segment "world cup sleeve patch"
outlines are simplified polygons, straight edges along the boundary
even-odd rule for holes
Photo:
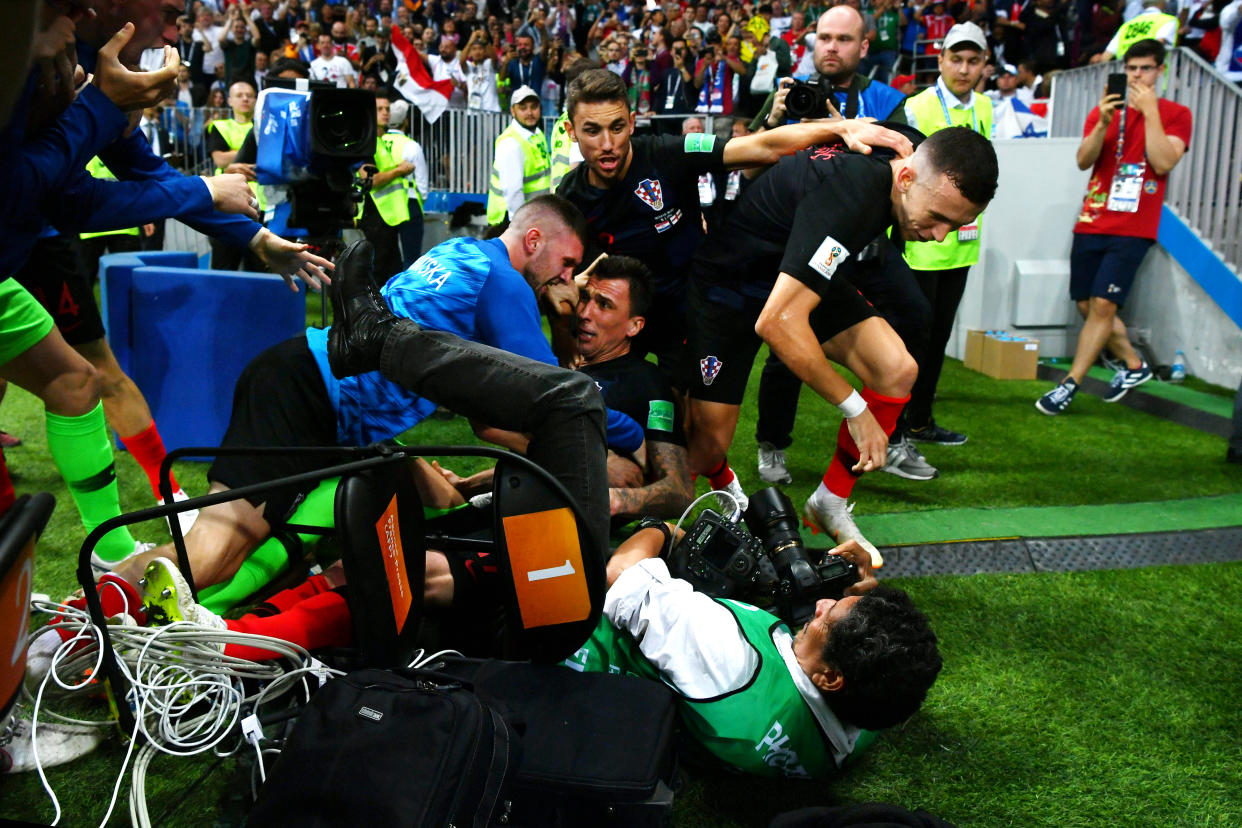
[[[830,236],[827,236],[816,250],[809,260],[809,266],[826,279],[830,280],[840,266],[850,255],[849,251],[839,242]]]
[[[708,153],[713,151],[716,138],[715,134],[699,133],[690,133],[685,136],[684,141],[684,152],[689,153],[701,152]]]
[[[672,401],[658,400],[650,400],[647,422],[647,429],[654,431],[673,432],[674,408]]]

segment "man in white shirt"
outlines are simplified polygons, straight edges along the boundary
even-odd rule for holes
[[[494,162],[489,191],[487,215],[488,223],[494,225],[502,223],[506,215],[511,216],[531,198],[548,192],[550,187],[550,159],[547,152],[547,143],[540,127],[542,109],[538,94],[530,86],[522,86],[513,93],[510,109],[513,119],[507,128],[497,138],[494,151]],[[528,171],[527,156],[535,160]]]
[[[224,55],[218,44],[220,36],[224,31],[224,27],[216,24],[212,12],[205,7],[199,10],[192,36],[193,41],[200,43],[203,51],[202,68],[202,73],[205,78],[221,78],[223,74]]]
[[[1216,70],[1233,82],[1242,82],[1242,0],[1233,0],[1220,12],[1221,44],[1215,66]]]
[[[399,227],[403,267],[408,268],[422,253],[424,225],[422,205],[429,193],[429,170],[423,149],[416,140],[411,139],[404,144],[403,161],[414,166],[414,171],[410,174],[409,203],[410,220]],[[393,100],[390,105],[389,130],[398,130],[409,136],[404,126],[411,106],[404,100]]]
[[[460,109],[465,109],[467,104],[466,90],[467,86],[467,80],[458,57],[457,43],[448,37],[441,39],[440,48],[440,53],[427,55],[427,61],[433,80],[448,80],[452,83],[454,88],[448,102],[449,108]]]
[[[318,39],[318,47],[319,55],[310,63],[310,80],[332,82],[339,88],[355,88],[357,84],[357,74],[353,66],[347,59],[336,54],[336,45],[329,34],[321,34]]]

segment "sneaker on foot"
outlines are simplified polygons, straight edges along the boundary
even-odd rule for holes
[[[931,443],[947,446],[958,446],[967,442],[967,438],[964,434],[947,429],[937,424],[933,417],[924,428],[909,428],[908,433],[908,438],[916,442]]]
[[[99,556],[97,552],[92,552],[91,563],[92,567],[96,572],[96,577],[111,571],[123,563],[137,556],[156,548],[157,544],[152,542],[144,542],[136,541],[133,552],[119,560],[113,561],[106,560]]]
[[[824,532],[834,538],[838,544],[853,539],[870,555],[873,568],[878,569],[883,566],[883,557],[875,546],[863,536],[852,517],[853,504],[841,499],[839,503],[824,504],[813,496],[807,500],[803,512],[803,520],[813,532]]]
[[[1104,401],[1109,403],[1116,402],[1123,398],[1130,389],[1148,381],[1154,375],[1148,364],[1144,361],[1138,369],[1129,369],[1124,366],[1115,374],[1104,397]]]
[[[24,709],[16,708],[0,731],[0,774],[30,771],[40,766],[46,769],[67,763],[93,751],[107,735],[108,728],[82,726],[50,721],[38,723],[37,732],[37,763],[35,752],[36,739],[33,723]]]
[[[889,442],[885,466],[881,470],[910,480],[930,480],[938,477],[938,470],[926,462],[925,458],[915,448],[912,442],[904,436]]]
[[[228,628],[222,618],[201,605],[194,602],[190,588],[174,562],[164,558],[155,558],[148,566],[140,583],[144,601],[144,609],[151,625],[163,626],[180,621],[187,621],[207,628],[223,630]]]
[[[722,514],[727,516],[732,515],[735,509],[740,513],[744,513],[748,505],[748,498],[741,486],[736,476],[722,491],[729,493],[727,495],[721,494],[716,495]]]
[[[335,377],[342,378],[378,369],[384,342],[391,327],[397,321],[372,278],[373,248],[366,240],[350,244],[338,258],[328,293],[333,310],[333,324],[329,332],[328,347],[329,365]]]
[[[761,479],[765,482],[775,484],[792,484],[792,478],[787,469],[785,451],[766,441],[760,441],[758,445],[758,472]]]
[[[195,509],[182,512],[176,514],[176,518],[181,530],[183,537],[188,533],[199,515],[199,510]],[[183,490],[179,489],[173,493],[173,503],[187,501],[189,497]],[[166,521],[168,521],[171,534],[171,523],[173,516],[166,516]],[[164,499],[160,499],[156,502],[161,506],[165,505]]]
[[[1067,378],[1053,389],[1046,393],[1035,403],[1035,407],[1044,414],[1054,416],[1064,412],[1071,402],[1078,389],[1078,383],[1071,378]]]

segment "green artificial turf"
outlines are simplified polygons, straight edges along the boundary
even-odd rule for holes
[[[675,809],[678,826],[764,825],[777,811],[803,805],[879,799],[927,809],[964,826],[1242,825],[1240,730],[1235,701],[1242,636],[1242,569],[1236,563],[1120,572],[926,578],[904,581],[941,636],[946,668],[922,712],[906,725],[884,735],[856,766],[834,780],[812,784],[778,783],[693,771]],[[855,491],[860,525],[870,516],[957,509],[1154,502],[1242,492],[1242,469],[1223,463],[1224,441],[1080,394],[1067,415],[1049,419],[1032,407],[1048,383],[992,380],[948,360],[936,409],[937,420],[971,436],[963,447],[924,449],[942,477],[919,483],[879,473],[865,477]],[[59,502],[39,547],[35,589],[59,598],[75,587],[73,572],[83,530],[47,453],[41,409],[34,397],[12,387],[0,411],[0,427],[24,438],[24,446],[6,451],[18,491],[52,491]],[[200,786],[188,790],[214,759],[160,757],[153,763],[147,789],[153,818],[174,807],[165,825],[235,824],[241,805],[229,804],[246,786],[229,759]],[[125,749],[115,738],[92,756],[48,773],[67,811],[62,826],[99,824]],[[840,414],[804,389],[790,462],[795,484],[785,487],[797,507],[816,486],[834,446]],[[0,817],[45,822],[53,814],[34,774],[0,778]],[[757,488],[754,434],[755,371],[730,460],[747,490]],[[152,504],[145,477],[125,452],[116,455],[123,507],[131,511]],[[459,419],[425,422],[409,436],[422,444],[471,442],[469,427]],[[176,472],[190,494],[205,492],[204,464],[185,463]],[[149,522],[134,530],[141,540],[165,540],[164,526]],[[127,779],[111,825],[126,825]],[[486,461],[465,458],[445,463],[467,474]]]

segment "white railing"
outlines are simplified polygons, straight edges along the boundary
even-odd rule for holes
[[[1160,95],[1189,107],[1194,120],[1191,140],[1186,156],[1171,175],[1165,203],[1187,223],[1223,261],[1237,272],[1242,264],[1242,138],[1242,91],[1227,81],[1196,54],[1181,47],[1169,53],[1166,62],[1168,70],[1160,85]],[[1080,137],[1086,117],[1102,96],[1108,73],[1122,71],[1120,62],[1083,67],[1054,75],[1050,116],[1052,137]]]

